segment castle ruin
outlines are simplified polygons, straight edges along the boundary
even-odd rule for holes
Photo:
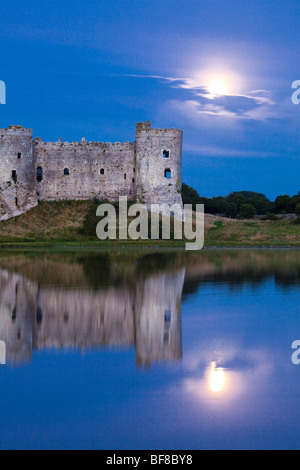
[[[112,143],[88,142],[84,139],[79,142],[64,142],[60,139],[55,143],[43,142],[41,138],[33,138],[32,130],[17,126],[11,126],[7,129],[0,129],[0,221],[20,215],[34,207],[41,201],[84,200],[94,199],[115,201],[121,196],[144,203],[150,208],[151,204],[182,204],[180,191],[182,182],[182,131],[175,129],[152,129],[150,121],[136,124],[136,142]]]

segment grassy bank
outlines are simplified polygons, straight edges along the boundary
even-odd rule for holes
[[[88,201],[66,201],[62,202],[44,202],[28,212],[16,218],[0,222],[0,246],[30,246],[65,245],[88,246],[145,246],[184,247],[184,241],[166,241],[162,240],[148,241],[99,241],[94,235],[93,223],[96,227],[96,218],[90,222],[91,214],[95,213],[95,203]],[[233,220],[207,215],[205,219],[205,247],[215,246],[220,247],[266,247],[270,246],[279,247],[300,247],[300,226],[293,221],[283,220],[278,221],[242,220]],[[91,231],[85,233],[83,229],[88,223],[93,226]]]
[[[287,220],[270,221],[254,220],[244,221],[246,220],[236,220],[221,219],[213,221],[210,227],[206,229],[205,242],[205,246],[232,247],[300,247],[300,225],[295,223],[295,221]]]

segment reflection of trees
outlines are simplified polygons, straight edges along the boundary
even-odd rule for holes
[[[136,250],[87,251],[54,253],[44,252],[36,252],[18,255],[11,253],[3,253],[0,257],[0,267],[23,275],[43,285],[63,284],[67,286],[95,288],[116,285],[125,285],[130,286],[134,289],[138,280],[154,274],[163,273],[185,268],[186,272],[185,292],[193,293],[197,290],[196,283],[221,282],[233,288],[246,283],[256,286],[273,277],[278,285],[286,286],[292,282],[296,284],[300,283],[300,250],[212,250],[197,252],[186,252],[182,250],[155,250],[151,251],[134,249]]]
[[[226,254],[220,257],[219,262],[211,262],[191,264],[187,268],[186,280],[183,293],[187,295],[195,293],[201,285],[210,284],[221,284],[232,290],[237,290],[246,285],[255,289],[267,281],[273,279],[276,285],[286,289],[294,285],[300,285],[300,252],[277,252],[274,258],[274,252],[270,252],[259,253],[248,251],[246,257],[243,251],[239,257]]]

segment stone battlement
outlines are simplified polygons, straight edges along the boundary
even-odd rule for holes
[[[152,128],[151,123],[152,122],[148,121],[144,123],[137,123],[136,128],[136,132],[139,133],[145,132],[159,135],[165,134],[163,135],[174,135],[178,136],[183,135],[183,131],[175,128],[167,129],[158,129]]]
[[[59,140],[55,142],[45,142],[40,138],[38,137],[33,140],[33,144],[36,145],[51,147],[53,146],[57,147],[68,146],[79,147],[84,146],[115,147],[127,146],[131,146],[135,144],[135,142],[132,143],[127,141],[122,143],[123,142],[113,142],[115,143],[110,142],[92,141],[88,141],[84,138],[79,142],[75,141],[71,142]]]
[[[28,129],[21,126],[17,126],[13,125],[9,127],[5,129],[6,128],[0,128],[0,135],[1,137],[8,136],[13,136],[11,135],[17,136],[28,135],[32,136],[34,134],[33,133],[32,129]]]

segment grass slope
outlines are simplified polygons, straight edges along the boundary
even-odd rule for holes
[[[82,227],[87,223],[87,215],[95,212],[96,204],[92,201],[64,201],[62,202],[44,202],[21,216],[0,223],[0,242],[2,246],[7,245],[26,244],[33,245],[56,244],[97,245],[101,246],[114,245],[165,246],[184,246],[184,241],[123,241],[100,241],[95,237],[82,234]],[[248,221],[228,219],[206,215],[205,220],[205,246],[231,247],[246,246],[300,246],[300,226],[291,221],[264,221],[252,220]]]

